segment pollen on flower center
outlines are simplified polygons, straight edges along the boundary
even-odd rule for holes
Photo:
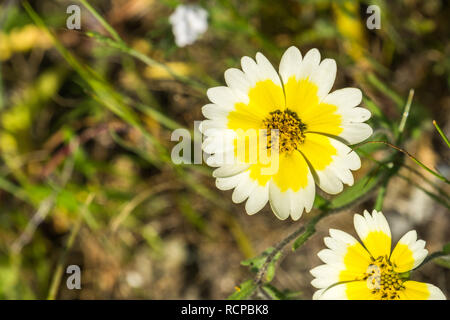
[[[277,110],[269,113],[269,115],[263,121],[264,128],[267,130],[267,149],[270,149],[274,143],[279,143],[279,151],[289,153],[298,149],[305,139],[305,134],[306,126],[300,119],[296,113],[288,109],[283,110],[285,111]],[[278,130],[278,135],[275,136],[276,138],[272,140],[271,130],[275,129]]]
[[[377,258],[371,258],[372,262],[367,269],[363,279],[367,281],[367,287],[371,290],[372,294],[380,294],[381,299],[391,300],[399,297],[398,291],[405,288],[403,284],[404,281],[397,272],[394,271],[394,267],[390,261],[387,256],[381,256]]]

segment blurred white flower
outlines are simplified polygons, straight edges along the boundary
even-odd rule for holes
[[[207,19],[208,15],[207,11],[200,7],[196,5],[179,5],[174,12],[169,18],[169,22],[171,23],[173,32],[177,46],[182,47],[194,43],[199,36],[206,32],[208,25]]]

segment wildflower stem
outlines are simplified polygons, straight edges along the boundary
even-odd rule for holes
[[[119,35],[115,30],[98,12],[85,0],[79,0],[88,10],[100,23],[111,35],[116,41],[120,43],[124,43],[120,36]]]
[[[413,156],[407,151],[388,142],[384,141],[368,141],[358,146],[358,148],[365,144],[370,143],[381,143],[386,145],[396,150],[401,152],[406,155],[417,164],[438,178],[450,185],[450,181],[446,178],[438,173],[429,168],[416,158]]]
[[[447,194],[440,188],[432,183],[430,180],[423,177],[414,169],[408,166],[403,164],[402,166],[419,176],[425,181],[437,190],[439,194],[436,194],[427,190],[413,181],[409,178],[400,173],[396,173],[398,177],[406,181],[411,185],[417,188],[429,196],[433,199],[437,201],[450,210],[450,205],[445,199],[449,198]],[[384,163],[375,159],[369,155],[366,154],[365,157],[370,160],[378,164],[381,168],[388,169],[387,165]]]
[[[449,148],[450,148],[450,142],[439,126],[435,120],[433,120],[433,125],[434,125],[441,136],[446,143]]]
[[[278,252],[282,251],[286,245],[287,245],[293,240],[299,236],[303,233],[305,229],[305,225],[302,225],[302,226],[290,234],[276,245],[274,249],[267,257],[263,265],[259,271],[258,272],[255,278],[255,282],[258,286],[262,284],[267,268],[270,263],[274,258]]]
[[[418,176],[425,182],[435,190],[436,190],[438,194],[446,198],[450,198],[450,197],[437,183],[432,181],[428,178],[423,176],[419,171],[412,167],[406,164],[403,164],[403,167],[410,171],[412,173]]]
[[[258,272],[255,278],[255,282],[257,286],[260,286],[263,282],[264,277],[268,267],[271,262],[279,252],[283,250],[290,242],[297,238],[293,246],[293,250],[297,249],[307,241],[315,232],[315,227],[318,222],[330,214],[340,211],[341,210],[330,210],[328,211],[323,211],[319,214],[314,217],[305,225],[303,225],[283,239],[279,242],[266,258],[264,263]]]
[[[407,101],[405,106],[399,126],[399,134],[402,135],[405,127],[407,118],[408,118],[414,94],[414,90],[412,89],[410,89]]]
[[[396,106],[400,110],[403,104],[403,100],[401,96],[397,93],[391,89],[385,84],[373,73],[369,73],[367,77],[368,82],[374,87],[390,98],[395,104]]]
[[[305,243],[315,232],[315,227],[318,222],[322,219],[328,215],[338,211],[332,210],[327,211],[323,211],[319,214],[314,217],[305,225],[303,225],[279,242],[266,258],[264,263],[258,272],[255,278],[255,283],[258,287],[263,284],[263,280],[268,267],[271,262],[279,252],[283,250],[290,242],[297,238],[292,249],[295,250]]]
[[[434,193],[427,190],[418,184],[413,181],[409,178],[399,173],[397,176],[402,179],[406,181],[411,185],[415,187],[423,192],[433,199],[435,200],[450,210],[450,204],[447,199],[448,199],[448,196],[445,197],[445,199]]]
[[[379,190],[375,203],[374,209],[381,212],[383,204],[387,189],[387,186],[389,182],[389,179],[386,179],[380,187]]]

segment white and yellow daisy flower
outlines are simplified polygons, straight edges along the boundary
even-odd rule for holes
[[[211,155],[207,161],[208,165],[218,167],[213,173],[218,188],[222,190],[234,189],[232,199],[236,204],[247,200],[245,207],[248,214],[253,214],[261,210],[269,200],[273,212],[278,218],[284,220],[290,216],[294,220],[299,219],[304,211],[310,212],[314,201],[316,184],[324,191],[330,194],[337,194],[343,190],[343,184],[352,185],[354,181],[351,171],[359,169],[361,164],[358,155],[345,144],[357,144],[372,135],[372,128],[363,122],[370,118],[370,112],[358,106],[362,98],[361,90],[354,88],[343,88],[330,93],[336,76],[336,62],[332,59],[321,60],[318,49],[310,49],[303,58],[297,47],[289,47],[282,57],[278,73],[263,54],[257,52],[255,61],[249,57],[242,57],[241,62],[242,70],[234,68],[226,70],[224,75],[227,86],[215,87],[208,90],[206,94],[212,103],[204,106],[202,110],[206,119],[201,124],[200,129],[206,138],[203,143],[203,150]],[[256,161],[250,161],[251,157],[239,155],[239,149],[236,139],[246,137],[241,132],[266,130],[263,143],[258,143],[258,148],[270,152],[274,149],[268,162],[259,156]],[[277,131],[278,135],[270,136],[269,130]],[[273,136],[279,143],[274,145]],[[279,170],[265,170],[274,167]]]
[[[310,283],[319,290],[315,292],[313,299],[335,300],[339,299],[350,300],[391,300],[395,299],[408,300],[428,300],[445,299],[444,295],[440,289],[430,284],[408,280],[408,272],[420,265],[428,254],[423,240],[417,240],[417,234],[415,230],[410,231],[403,236],[391,253],[391,234],[389,226],[383,214],[374,210],[371,216],[368,211],[364,211],[364,216],[355,214],[354,219],[354,226],[359,237],[362,241],[363,245],[350,235],[340,230],[330,229],[330,236],[323,239],[328,248],[319,252],[318,256],[325,263],[309,271],[316,278]]]

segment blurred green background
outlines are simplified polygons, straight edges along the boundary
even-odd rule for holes
[[[241,56],[253,56],[261,50],[277,68],[283,51],[293,44],[304,52],[316,46],[324,57],[337,59],[338,72],[334,89],[349,86],[360,87],[365,95],[363,105],[372,111],[371,125],[376,129],[372,140],[390,140],[396,133],[409,90],[415,90],[403,147],[429,167],[449,176],[449,150],[431,123],[434,118],[448,136],[450,127],[450,2],[444,0],[356,1],[298,0],[276,1],[251,0],[245,1],[91,0],[92,11],[78,1],[2,1],[0,9],[0,299],[222,299],[232,293],[236,285],[253,276],[240,262],[261,253],[316,214],[315,209],[297,222],[277,220],[268,207],[253,217],[246,216],[244,206],[231,203],[231,192],[216,191],[210,169],[205,165],[174,165],[170,159],[172,129],[183,127],[193,130],[193,121],[202,120],[201,107],[208,102],[205,93],[208,87],[224,84],[223,73],[228,67],[238,67]],[[449,186],[407,159],[399,172],[389,183],[383,207],[395,240],[414,227],[430,252],[439,251],[450,239]],[[354,233],[352,225],[353,213],[374,207],[375,195],[320,222],[317,233],[300,249],[281,261],[272,284],[300,299],[310,299],[313,292],[309,270],[320,263],[316,255],[323,246],[323,238],[331,227]],[[198,4],[208,11],[208,30],[194,44],[182,48],[176,47],[168,17],[180,3]],[[443,258],[427,264],[413,275],[414,280],[430,282],[441,288],[448,298],[450,291],[449,261]],[[358,180],[376,167],[377,161],[394,151],[385,146],[367,145],[358,150],[363,160],[363,168],[354,174]],[[67,290],[65,268],[72,264],[79,265],[82,271],[82,290]],[[81,7],[81,30],[68,30],[66,9],[72,3]],[[377,4],[381,10],[381,29],[366,29],[367,6]]]

